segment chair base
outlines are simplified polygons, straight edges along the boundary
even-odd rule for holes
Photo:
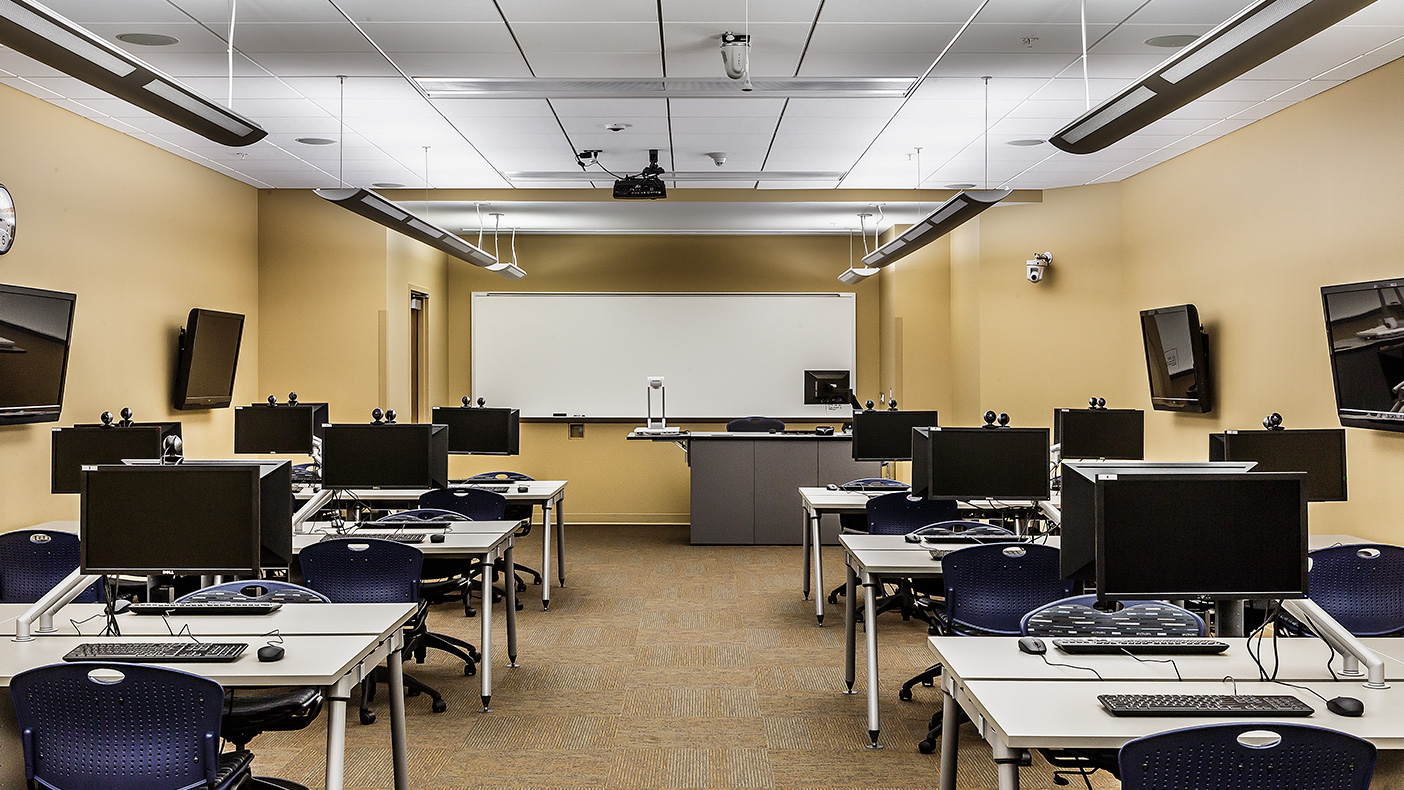
[[[374,700],[376,684],[389,682],[388,668],[381,666],[375,668],[370,677],[364,680],[361,685],[362,692],[359,714],[360,723],[364,725],[374,724],[377,715],[368,706]],[[431,708],[435,714],[447,711],[447,703],[439,692],[404,672],[403,681],[408,696],[428,694],[433,702]]]

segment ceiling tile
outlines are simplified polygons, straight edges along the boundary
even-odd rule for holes
[[[812,23],[822,4],[820,0],[766,0],[762,2],[751,3],[746,0],[709,0],[703,3],[692,0],[662,0],[663,18],[665,22],[702,23],[713,25],[733,25],[737,32],[742,32],[748,15],[752,25],[771,23]]]

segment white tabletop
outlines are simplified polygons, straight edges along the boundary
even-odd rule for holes
[[[494,486],[499,487],[506,486],[506,492],[496,492],[510,501],[530,501],[534,502],[556,498],[568,484],[566,480],[535,480],[533,481],[489,481],[479,484],[468,485],[464,484],[451,485],[450,488],[460,488]],[[346,493],[361,499],[387,501],[417,501],[419,497],[431,489],[345,489]],[[316,487],[310,486],[295,492],[295,498],[303,500],[310,499],[317,491]],[[526,486],[528,490],[524,492],[517,490],[522,486]]]
[[[418,607],[408,603],[286,603],[272,614],[257,616],[161,616],[129,614],[119,615],[117,619],[123,635],[169,635],[167,624],[178,633],[186,626],[195,636],[257,636],[276,630],[283,635],[367,635],[383,639],[413,616]],[[105,624],[103,603],[67,604],[54,618],[58,636],[72,636],[76,633],[70,621],[77,621],[83,635],[100,632]],[[31,604],[0,604],[0,636],[14,636],[16,620]]]
[[[970,543],[942,543],[918,544],[908,543],[903,535],[840,534],[839,539],[848,556],[852,557],[857,567],[879,575],[933,575],[941,573],[941,562],[931,557],[928,549],[937,548],[959,549],[975,545]],[[1057,548],[1058,537],[1044,537],[1031,542],[1049,545]]]
[[[497,521],[493,522],[469,522],[480,526],[495,525],[495,528],[485,528],[474,532],[456,531],[445,534],[445,542],[433,543],[428,537],[421,543],[409,544],[426,555],[442,555],[475,556],[491,554],[511,541],[518,522],[512,521]],[[293,552],[298,554],[306,547],[320,541],[327,536],[323,534],[300,534],[293,536]],[[354,531],[337,537],[355,538],[359,535]],[[404,531],[424,531],[430,534],[443,532],[439,529],[429,530],[411,530]],[[376,537],[364,534],[359,537]]]

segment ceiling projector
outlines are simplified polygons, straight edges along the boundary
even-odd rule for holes
[[[659,199],[667,197],[666,187],[660,176],[664,171],[657,163],[659,149],[649,149],[650,163],[638,174],[617,179],[614,184],[612,196],[616,199]]]

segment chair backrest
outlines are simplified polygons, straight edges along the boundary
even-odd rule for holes
[[[299,557],[306,585],[338,603],[414,603],[420,600],[420,586],[423,563],[423,553],[413,546],[374,538],[347,537],[320,541],[303,548]]]
[[[785,423],[778,419],[759,416],[751,416],[732,420],[726,424],[726,432],[758,432],[781,431],[785,429]]]
[[[374,523],[397,523],[433,521],[469,521],[474,520],[460,512],[439,508],[418,508],[390,514],[377,519]]]
[[[418,503],[421,508],[433,508],[457,512],[473,520],[502,520],[508,500],[500,494],[478,488],[447,488],[427,491],[419,497]]]
[[[22,738],[27,778],[41,781],[44,787],[100,787],[106,790],[174,790],[181,788],[214,786],[219,764],[220,731],[224,692],[217,682],[178,670],[138,664],[111,665],[85,662],[43,666],[20,673],[11,680],[10,689]]]
[[[1182,788],[1214,788],[1218,790],[1260,790],[1290,787],[1294,790],[1368,790],[1377,760],[1376,747],[1363,739],[1341,732],[1320,727],[1275,721],[1264,723],[1206,725],[1168,731],[1133,740],[1122,746],[1119,756],[1122,790],[1166,790]],[[1240,735],[1257,731],[1274,734],[1278,740],[1262,746],[1262,739],[1247,737],[1240,743]]]
[[[76,534],[60,531],[30,529],[0,534],[0,603],[32,603],[37,601],[79,566],[79,538]],[[99,602],[101,582],[96,582],[73,600],[82,603]]]
[[[1404,634],[1404,547],[1380,544],[1355,544],[1327,547],[1309,553],[1308,596],[1351,632],[1359,636],[1382,636]]]
[[[954,519],[957,510],[955,501],[919,498],[911,499],[905,491],[871,497],[866,504],[867,525],[869,534],[906,534],[929,524]]]
[[[1113,611],[1102,611],[1092,608],[1097,597],[1088,595],[1068,598],[1050,603],[1027,613],[1020,623],[1021,635],[1042,637],[1081,636],[1203,637],[1207,629],[1204,620],[1191,611],[1165,602],[1153,601],[1124,602],[1124,607]]]
[[[504,481],[523,482],[533,481],[535,479],[523,473],[511,471],[495,471],[481,473],[471,476],[468,480],[476,482]]]
[[[945,617],[953,632],[968,634],[1019,635],[1022,617],[1029,611],[1070,595],[1073,584],[1060,578],[1058,549],[1046,545],[1027,543],[993,543],[960,548],[946,555],[941,559],[945,593]]]
[[[916,531],[922,534],[962,534],[980,536],[1015,536],[1012,531],[1004,527],[978,521],[952,520],[924,525]]]
[[[327,603],[331,600],[321,593],[303,586],[291,583],[273,580],[247,580],[227,582],[200,589],[178,598],[175,603],[212,603],[225,601],[246,602],[318,603]]]

